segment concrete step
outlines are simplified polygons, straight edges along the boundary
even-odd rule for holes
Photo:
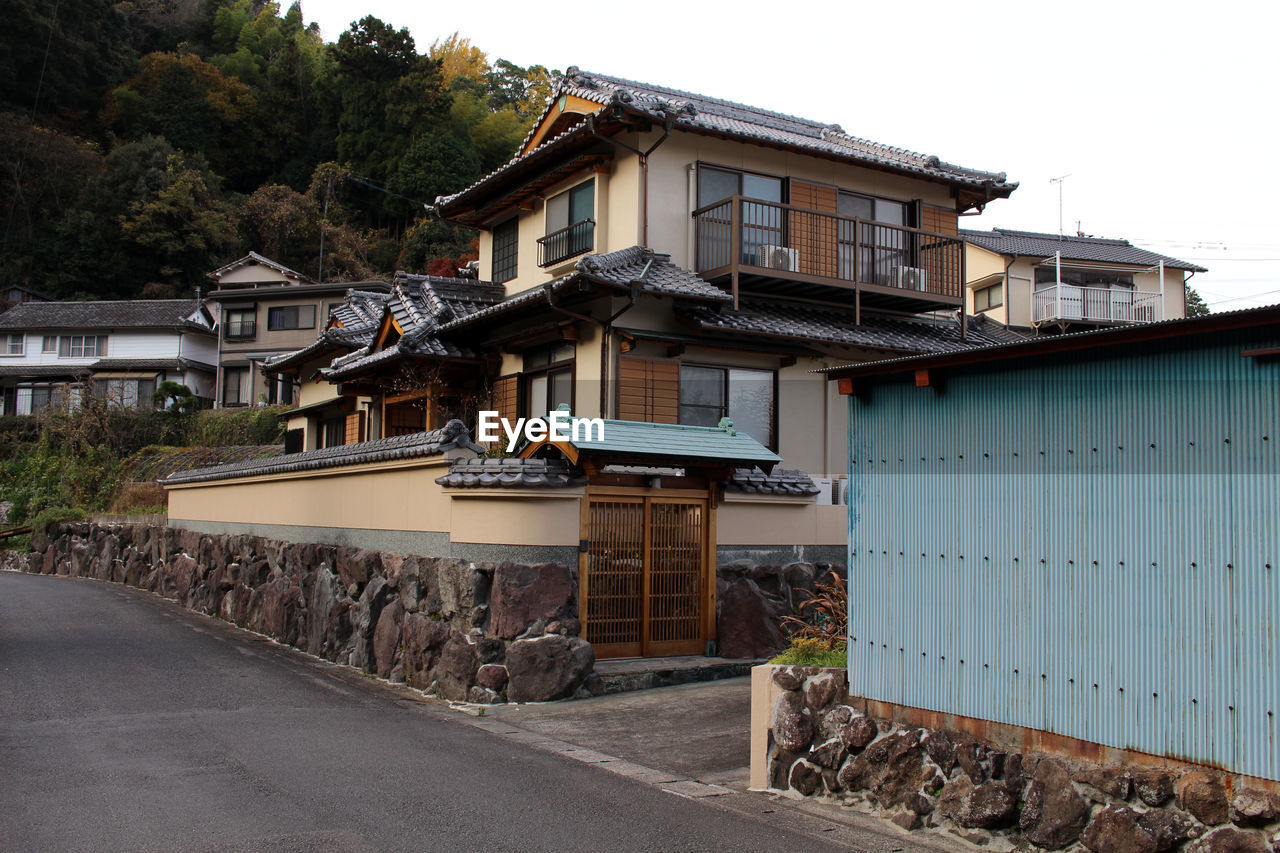
[[[587,678],[584,687],[592,696],[596,696],[677,685],[748,676],[753,666],[763,663],[763,659],[731,659],[701,656],[680,656],[682,657],[609,659],[597,661],[592,674]]]

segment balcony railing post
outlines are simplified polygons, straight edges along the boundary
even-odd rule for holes
[[[742,233],[743,215],[742,206],[743,200],[741,195],[734,195],[731,199],[731,210],[730,221],[731,243],[730,250],[731,288],[733,300],[733,308],[737,311],[739,304],[739,269],[742,257]]]

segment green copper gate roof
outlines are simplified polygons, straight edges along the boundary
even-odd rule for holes
[[[656,462],[668,459],[677,464],[731,464],[738,467],[756,465],[768,471],[782,459],[752,437],[734,430],[726,418],[718,428],[605,419],[602,430],[581,429],[587,424],[581,424],[578,439],[566,442],[580,451],[592,455],[603,454],[642,458]],[[588,441],[588,437],[601,439]]]

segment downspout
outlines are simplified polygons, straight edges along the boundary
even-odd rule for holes
[[[668,138],[674,123],[674,119],[668,112],[664,117],[663,134],[646,150],[642,150],[619,140],[601,135],[595,126],[594,115],[588,116],[587,121],[593,135],[600,140],[634,153],[638,156],[641,169],[641,195],[642,199],[641,222],[641,246],[648,248],[647,228],[648,224],[648,157]]]
[[[1018,260],[1018,256],[1015,252],[1005,266],[1003,287],[1004,289],[1003,297],[1006,319],[1005,323],[1006,327],[1012,325],[1011,320],[1012,295],[1011,292],[1011,271],[1012,265]],[[1034,327],[1034,287],[1031,288],[1031,296],[1032,304],[1030,308],[1032,323]]]

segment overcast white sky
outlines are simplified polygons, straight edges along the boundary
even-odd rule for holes
[[[1211,268],[1191,281],[1216,311],[1280,302],[1280,164],[1277,159],[1280,3],[976,2],[670,2],[663,0],[633,3],[479,2],[425,3],[390,0],[303,0],[304,17],[320,24],[325,40],[334,40],[354,20],[368,13],[412,32],[420,51],[456,30],[496,58],[563,69],[568,66],[674,87],[841,125],[850,134],[927,153],[962,165],[1004,172],[1022,185],[1009,200],[993,202],[982,216],[962,219],[964,227],[1058,231],[1058,189],[1048,179],[1069,174],[1063,185],[1063,218],[1067,232],[1116,237]]]

